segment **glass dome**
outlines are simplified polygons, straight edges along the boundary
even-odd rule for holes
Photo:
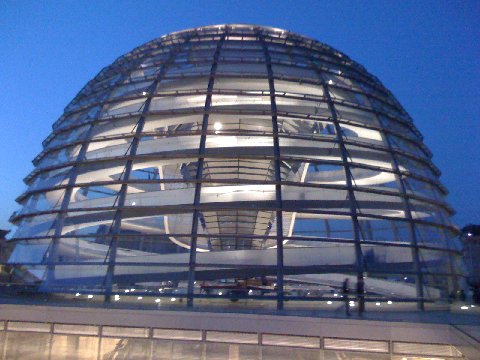
[[[51,135],[43,142],[43,150],[34,160],[35,170],[25,178],[28,188],[17,200],[23,208],[10,219],[18,228],[11,240],[16,246],[8,262],[15,267],[15,281],[35,285],[39,291],[71,294],[79,291],[105,295],[105,300],[133,293],[186,300],[187,304],[220,300],[248,303],[271,300],[280,310],[286,301],[335,299],[346,277],[360,300],[390,299],[422,303],[446,299],[457,284],[454,263],[458,254],[452,240],[458,232],[449,219],[453,212],[445,202],[446,189],[439,183],[439,170],[431,163],[431,155],[408,114],[379,80],[346,55],[315,40],[279,29],[247,25],[217,25],[187,30],[166,35],[138,47],[105,68],[79,92],[53,127]]]

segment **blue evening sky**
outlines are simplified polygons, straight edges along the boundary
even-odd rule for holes
[[[0,96],[0,228],[11,228],[7,218],[19,207],[14,200],[25,188],[22,180],[33,168],[31,161],[41,150],[41,142],[50,132],[52,123],[61,115],[63,109],[81,88],[105,66],[138,45],[169,32],[205,25],[227,23],[249,23],[279,27],[312,37],[336,48],[362,64],[388,87],[410,113],[434,155],[433,161],[443,172],[441,180],[450,191],[448,201],[458,213],[454,219],[459,226],[480,222],[480,121],[479,117],[480,57],[480,1],[259,1],[171,1],[5,1],[0,2],[0,83],[3,90]]]

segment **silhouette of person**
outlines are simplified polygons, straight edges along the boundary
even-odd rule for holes
[[[349,299],[348,295],[350,290],[349,287],[349,279],[347,278],[345,278],[344,282],[343,280],[342,291],[342,297],[344,301],[345,305],[345,309],[346,313],[347,316],[351,316],[350,312]]]

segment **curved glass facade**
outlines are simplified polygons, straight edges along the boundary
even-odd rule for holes
[[[345,55],[317,41],[279,29],[242,25],[219,25],[183,31],[157,38],[122,56],[92,79],[66,108],[34,162],[35,168],[26,178],[28,189],[17,199],[23,208],[10,219],[18,228],[14,236],[15,248],[8,262],[16,267],[15,280],[38,286],[39,291],[103,294],[107,300],[130,294],[185,299],[187,304],[214,299],[248,302],[269,300],[282,309],[284,301],[334,299],[345,278],[349,278],[353,293],[367,300],[390,299],[419,302],[446,299],[456,285],[454,263],[458,253],[451,240],[458,234],[448,217],[453,213],[445,201],[446,190],[438,181],[439,171],[431,162],[431,155],[408,114],[379,80]]]

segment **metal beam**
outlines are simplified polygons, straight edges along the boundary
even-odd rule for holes
[[[212,93],[218,64],[219,54],[228,32],[228,27],[226,26],[224,31],[217,43],[210,72],[204,109],[201,134],[199,148],[197,169],[195,177],[196,181],[193,206],[194,208],[192,218],[191,242],[189,258],[188,286],[187,291],[187,307],[193,307],[194,287],[195,277],[196,255],[198,231],[198,226],[200,211],[199,209],[202,185],[203,171],[206,144],[206,140],[208,129],[209,119],[209,115],[212,99]]]

